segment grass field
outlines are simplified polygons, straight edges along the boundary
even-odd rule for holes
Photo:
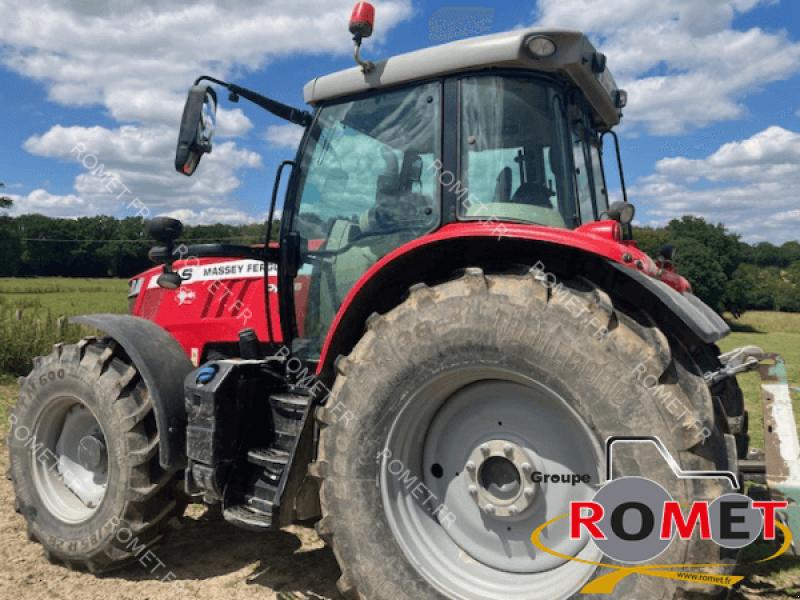
[[[126,279],[93,279],[89,280],[58,278],[12,279],[0,279],[0,306],[11,307],[25,311],[34,309],[47,310],[58,316],[68,316],[93,312],[126,312],[128,283]]]
[[[83,314],[104,312],[123,313],[127,311],[127,280],[117,279],[96,279],[88,280],[57,278],[14,279],[0,279],[0,381],[8,380],[10,376],[21,376],[30,370],[30,360],[35,356],[48,352],[53,344],[59,341],[76,341],[90,331],[86,328],[59,323],[59,318]]]
[[[723,353],[744,345],[756,345],[766,352],[777,352],[785,359],[791,386],[800,388],[800,314],[765,312],[747,312],[738,320],[729,320],[732,324],[733,333],[718,343]],[[763,449],[764,444],[761,402],[760,378],[757,372],[737,376],[745,396],[750,416],[750,424],[751,446]],[[800,418],[800,392],[792,391],[795,418]]]

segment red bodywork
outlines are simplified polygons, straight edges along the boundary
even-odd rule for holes
[[[264,262],[231,258],[192,258],[175,262],[173,267],[185,279],[177,290],[162,289],[155,281],[162,272],[162,267],[154,267],[131,280],[131,314],[153,321],[168,331],[181,345],[195,365],[199,364],[210,344],[238,342],[238,333],[242,328],[252,327],[261,341],[271,339],[267,332],[264,287]],[[274,296],[277,291],[277,274],[273,268],[269,275],[270,294]],[[271,301],[273,325],[279,323],[277,301]],[[279,327],[275,326],[276,342],[281,342]]]
[[[176,291],[159,287],[155,281],[162,271],[161,267],[154,267],[131,280],[131,313],[155,322],[172,334],[196,365],[200,363],[210,345],[238,342],[238,332],[245,327],[253,328],[262,342],[282,343],[277,297],[277,274],[273,267],[268,278],[273,335],[268,335],[265,305],[263,263],[255,260],[208,258],[202,259],[193,258],[175,262],[174,267],[185,281]],[[631,241],[620,241],[621,233],[618,222],[598,221],[570,230],[492,221],[494,222],[453,223],[396,249],[372,266],[350,291],[332,324],[321,356],[320,369],[325,363],[330,341],[344,314],[350,309],[365,284],[380,271],[399,257],[445,240],[460,239],[512,238],[543,242],[582,250],[614,261],[662,281],[680,293],[691,291],[688,282],[669,267],[661,269]],[[295,279],[295,296],[298,314],[304,314],[309,280],[308,276],[300,275]]]

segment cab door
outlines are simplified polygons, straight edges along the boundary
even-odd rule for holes
[[[347,295],[370,267],[391,251],[435,229],[440,223],[440,203],[434,162],[440,158],[441,85],[438,81],[365,95],[324,105],[318,112],[301,153],[292,202],[285,207],[286,221],[282,226],[282,250],[294,256],[281,261],[282,315],[286,316],[294,355],[306,360],[317,360],[333,320]]]

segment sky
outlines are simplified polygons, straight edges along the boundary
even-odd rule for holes
[[[119,217],[169,214],[190,224],[263,222],[279,162],[294,158],[301,131],[244,100],[234,105],[222,93],[214,148],[190,179],[174,171],[174,156],[180,118],[188,89],[199,75],[206,74],[248,87],[287,104],[303,108],[302,85],[318,76],[354,65],[348,23],[353,0],[203,0],[189,4],[175,0],[28,0],[23,3],[0,0],[0,180],[14,203],[11,216],[33,213],[70,218],[103,214]],[[361,49],[364,58],[379,59],[456,39],[529,27],[555,27],[583,30],[608,58],[608,66],[630,97],[619,132],[629,200],[637,207],[637,225],[660,226],[687,213],[720,223],[749,243],[800,240],[800,3],[796,0],[578,0],[507,1],[493,5],[458,0],[458,11],[445,2],[406,0],[376,1],[376,30]],[[613,148],[606,148],[606,172],[616,171]],[[116,175],[120,185],[107,186],[109,171]],[[620,194],[610,176],[612,198]]]

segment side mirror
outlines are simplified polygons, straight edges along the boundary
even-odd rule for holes
[[[209,86],[194,85],[189,92],[183,113],[176,152],[175,166],[177,171],[189,177],[193,174],[203,154],[212,152],[212,138],[215,125],[217,98],[215,90]]]
[[[168,245],[175,241],[183,233],[184,229],[183,224],[179,220],[166,217],[156,217],[148,223],[146,228],[147,234],[162,245]]]
[[[183,224],[178,220],[167,217],[156,217],[149,222],[146,229],[149,236],[157,241],[164,246],[163,250],[166,252],[167,260],[163,267],[162,273],[157,280],[157,284],[161,287],[167,289],[177,289],[180,285],[182,281],[179,274],[175,273],[172,268],[173,242],[183,233],[184,229]],[[153,260],[152,252],[159,247],[151,249],[148,255]]]

